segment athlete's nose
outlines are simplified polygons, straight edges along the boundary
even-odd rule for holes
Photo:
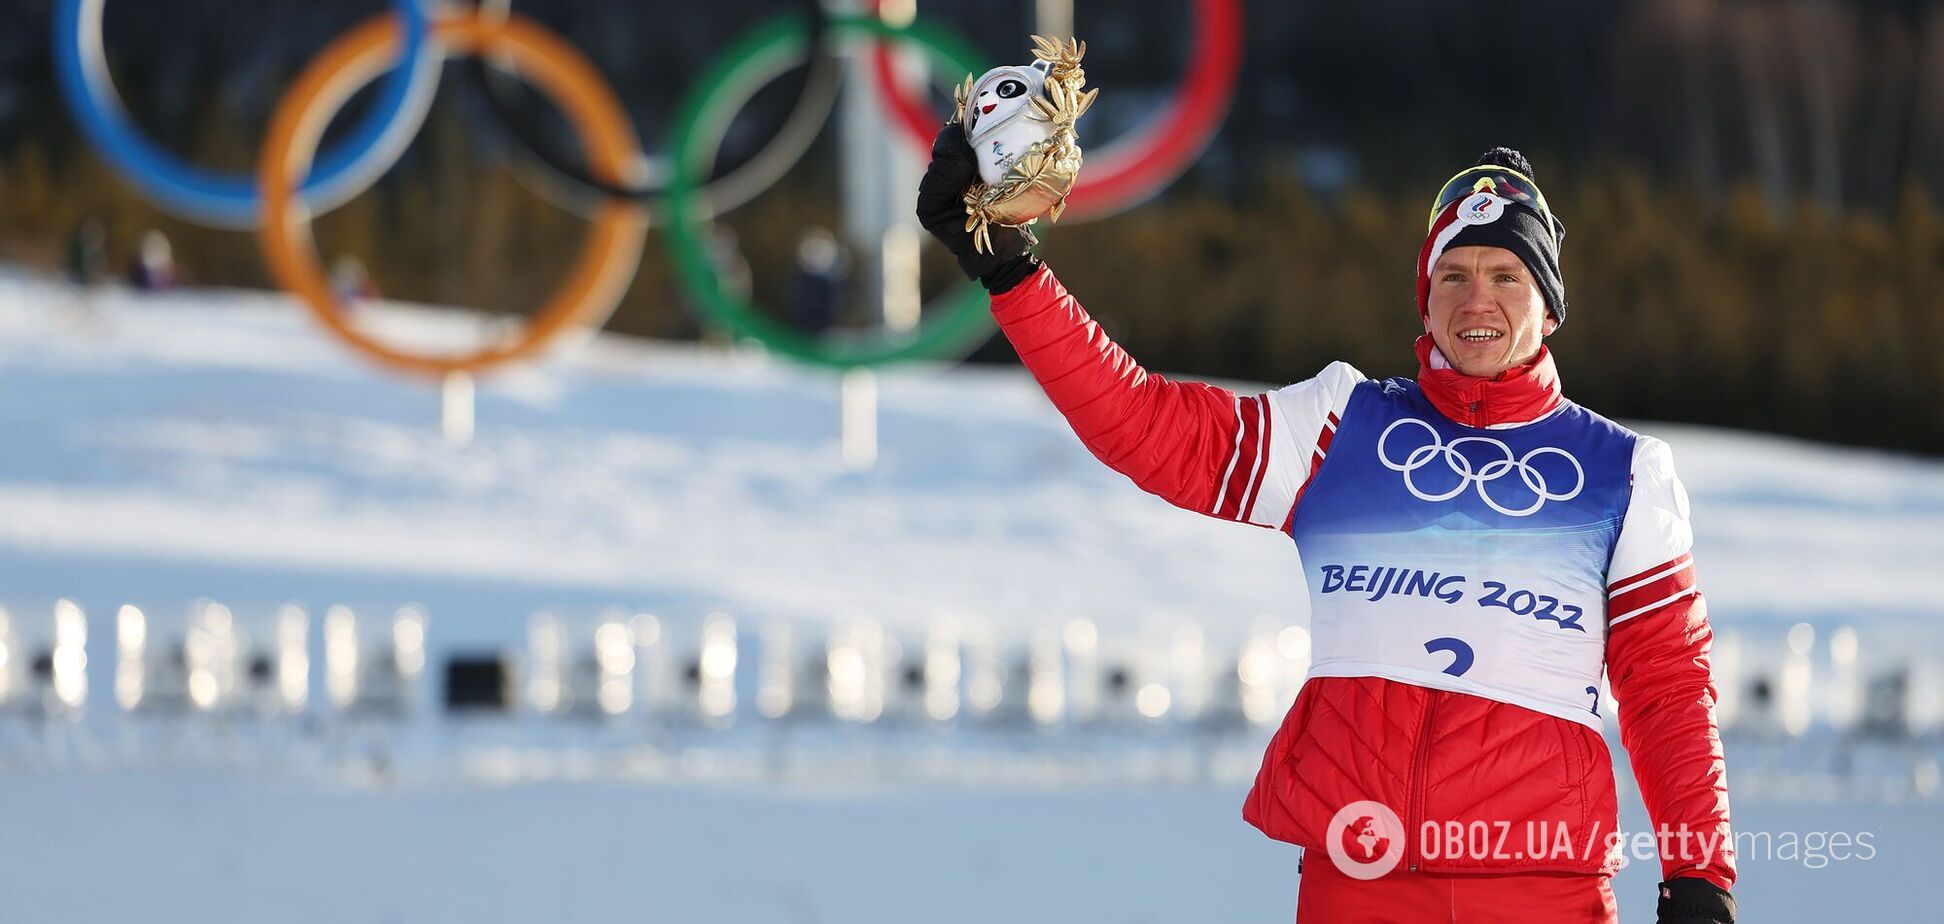
[[[1488,279],[1475,275],[1469,280],[1464,300],[1459,307],[1460,314],[1482,314],[1496,311],[1498,303],[1493,299]]]

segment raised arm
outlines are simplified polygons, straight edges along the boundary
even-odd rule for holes
[[[1199,382],[1178,382],[1149,373],[1108,337],[1046,267],[1029,252],[1026,240],[1014,229],[993,228],[991,253],[975,251],[965,227],[961,195],[977,173],[959,126],[949,123],[935,140],[931,164],[919,189],[918,216],[928,230],[955,253],[965,274],[982,282],[991,293],[994,316],[1026,366],[1092,453],[1143,489],[1180,507],[1220,518],[1274,528],[1282,526],[1317,453],[1319,434],[1327,447],[1326,418],[1342,407],[1339,394],[1355,374],[1349,367],[1270,395],[1238,396],[1224,388]],[[1316,394],[1324,378],[1331,386],[1327,395]]]
[[[1674,471],[1671,453],[1662,441],[1641,436],[1635,450],[1631,499],[1609,573],[1607,664],[1610,683],[1619,707],[1620,734],[1656,833],[1669,832],[1661,844],[1663,921],[1732,921],[1733,901],[1726,895],[1736,878],[1723,749],[1715,717],[1716,691],[1709,664],[1712,633],[1696,579],[1687,495]]]
[[[1240,397],[1221,387],[1195,382],[1177,382],[1148,372],[1106,335],[1048,269],[1042,266],[1016,288],[992,298],[994,316],[1026,366],[1093,455],[1143,489],[1180,507],[1233,520],[1246,520],[1261,485],[1274,424],[1263,396]]]

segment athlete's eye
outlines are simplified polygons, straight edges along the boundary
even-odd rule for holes
[[[1442,277],[1442,281],[1447,282],[1463,282],[1464,278],[1463,274],[1455,272],[1449,272]]]
[[[1009,99],[1021,96],[1027,91],[1024,82],[1014,79],[1008,79],[1000,83],[996,89],[996,94],[1002,98]]]

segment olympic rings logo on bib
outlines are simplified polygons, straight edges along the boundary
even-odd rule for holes
[[[1379,459],[1388,469],[1402,474],[1405,486],[1415,498],[1429,502],[1449,501],[1471,487],[1488,507],[1506,516],[1521,517],[1536,514],[1549,501],[1565,502],[1579,496],[1585,485],[1584,468],[1570,452],[1554,447],[1537,447],[1519,457],[1507,443],[1490,437],[1463,436],[1446,443],[1429,423],[1415,418],[1402,418],[1391,423],[1379,436],[1377,448]],[[1430,437],[1430,442],[1410,450],[1400,462],[1392,457],[1389,442],[1393,432],[1408,424],[1422,428]],[[1553,454],[1570,464],[1574,477],[1570,490],[1557,492],[1534,461]],[[1522,506],[1508,506],[1495,497],[1487,485],[1500,481],[1513,472],[1533,498]],[[1435,493],[1421,488],[1415,475],[1436,460],[1458,480],[1448,489]],[[1486,448],[1498,457],[1477,466],[1460,448],[1469,444]]]

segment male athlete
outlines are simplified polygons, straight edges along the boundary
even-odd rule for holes
[[[939,133],[918,195],[918,218],[990,292],[992,312],[1025,364],[1092,453],[1144,489],[1190,511],[1287,532],[1299,547],[1312,602],[1313,668],[1270,746],[1242,814],[1267,835],[1307,848],[1296,915],[1301,922],[1615,922],[1617,796],[1598,697],[1603,671],[1620,706],[1619,727],[1659,843],[1661,924],[1732,924],[1735,870],[1709,655],[1712,637],[1692,565],[1688,503],[1667,447],[1566,400],[1545,338],[1563,322],[1567,306],[1558,257],[1563,232],[1517,152],[1497,148],[1439,191],[1417,265],[1417,304],[1426,333],[1417,339],[1418,376],[1377,381],[1338,361],[1310,379],[1260,396],[1150,375],[1106,337],[1017,232],[994,228],[992,253],[977,253],[966,230],[961,194],[976,177],[973,156],[957,123]]]

